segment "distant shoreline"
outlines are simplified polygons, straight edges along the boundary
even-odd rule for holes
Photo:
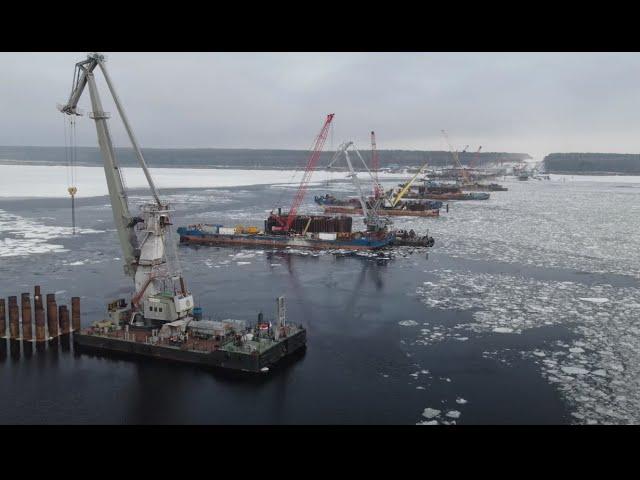
[[[548,171],[544,173],[545,175],[552,174],[556,175],[579,176],[640,176],[640,174],[632,172],[627,173],[621,172],[594,171],[558,171],[554,170],[552,171]]]
[[[202,168],[218,167],[225,168],[274,169],[292,169],[305,168],[310,155],[310,151],[300,150],[239,149],[166,149],[144,148],[142,150],[149,167],[171,167]],[[72,151],[63,147],[20,147],[0,146],[0,159],[6,163],[28,165],[67,165],[72,153],[75,165],[102,166],[102,156],[98,147],[78,147]],[[420,167],[427,163],[431,166],[451,166],[454,161],[451,153],[447,151],[409,150],[394,150],[378,149],[377,154],[380,168],[393,168]],[[473,163],[477,166],[493,163],[503,163],[520,162],[531,158],[528,154],[522,153],[492,152],[460,152],[459,156],[460,162],[466,165]],[[139,165],[133,149],[116,147],[115,151],[120,167],[133,167]],[[334,155],[332,147],[328,144],[317,160],[317,167],[322,168],[328,165]],[[370,164],[371,154],[370,145],[362,145],[360,151],[364,161]],[[362,168],[361,162],[356,158],[353,166],[358,170]]]
[[[544,170],[550,173],[567,174],[612,175],[640,175],[640,154],[595,153],[552,153],[545,156],[543,160]]]

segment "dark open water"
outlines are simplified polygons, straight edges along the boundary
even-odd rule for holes
[[[444,413],[458,410],[457,424],[519,423],[534,424],[570,422],[569,409],[554,386],[542,377],[538,365],[516,352],[543,348],[551,342],[571,340],[573,333],[558,324],[529,329],[517,336],[494,333],[479,335],[460,330],[466,341],[450,338],[428,345],[416,343],[417,333],[427,322],[430,329],[447,328],[470,321],[473,310],[437,309],[424,305],[415,288],[431,278],[431,270],[463,268],[477,273],[514,270],[507,265],[451,258],[438,250],[438,232],[436,223],[430,232],[436,239],[436,248],[429,252],[406,252],[387,262],[323,254],[316,257],[263,251],[180,247],[181,260],[189,286],[207,316],[255,319],[261,309],[267,317],[273,315],[276,295],[285,294],[289,321],[302,322],[308,329],[307,353],[259,378],[248,378],[176,364],[75,354],[71,345],[51,344],[43,351],[0,343],[0,423],[23,424],[97,423],[348,424],[414,424],[425,419],[421,414],[426,407],[441,410],[440,422],[453,420]],[[101,317],[107,301],[129,292],[129,282],[121,273],[120,253],[106,198],[79,199],[78,224],[103,232],[53,238],[44,243],[62,245],[67,251],[0,258],[0,295],[6,298],[41,285],[44,293],[59,291],[59,304],[73,295],[82,296],[83,326]],[[222,190],[162,192],[175,202],[175,225],[203,220],[261,225],[264,213],[282,194],[282,189],[261,186]],[[0,200],[0,210],[50,226],[71,224],[67,199]],[[418,326],[402,326],[399,321],[414,320]],[[529,273],[554,277],[554,271]]]

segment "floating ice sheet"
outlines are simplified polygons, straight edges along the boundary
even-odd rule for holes
[[[34,219],[27,218],[0,210],[0,257],[19,256],[26,256],[34,254],[66,251],[62,245],[50,242],[52,240],[72,236],[73,232],[71,227],[45,225]],[[75,233],[79,235],[93,233],[101,233],[101,231],[85,228],[78,228]]]
[[[640,423],[640,327],[636,324],[640,315],[640,289],[635,287],[614,287],[608,284],[588,285],[575,282],[542,281],[515,275],[478,273],[435,268],[431,273],[436,275],[435,285],[417,287],[416,292],[423,302],[431,308],[454,310],[467,310],[472,312],[472,320],[465,323],[421,329],[416,344],[454,339],[462,329],[482,335],[511,331],[515,333],[551,325],[562,325],[575,333],[580,338],[572,343],[559,342],[551,350],[539,348],[522,354],[541,366],[543,376],[556,386],[568,401],[571,409],[584,417],[603,423]],[[483,356],[503,361],[498,352],[485,352]],[[584,298],[608,298],[607,302],[584,302]]]

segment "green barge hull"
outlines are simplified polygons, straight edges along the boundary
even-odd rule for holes
[[[179,346],[163,345],[158,345],[93,333],[79,332],[74,334],[74,346],[80,351],[84,350],[106,354],[111,353],[117,353],[198,365],[254,373],[263,372],[284,358],[306,347],[306,330],[302,327],[299,331],[285,338],[271,342],[266,348],[248,353],[239,348],[225,347],[209,351],[190,349]]]

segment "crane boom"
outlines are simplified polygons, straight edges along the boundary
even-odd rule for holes
[[[306,166],[300,185],[297,191],[285,221],[278,217],[278,220],[282,225],[281,229],[288,232],[296,217],[297,211],[303,200],[311,177],[316,164],[320,156],[329,131],[329,127],[335,115],[332,113],[327,115],[326,119],[320,132],[317,136]]]
[[[337,151],[331,163],[332,164],[342,155],[345,159],[349,172],[349,176],[352,180],[358,192],[358,197],[365,219],[365,223],[369,229],[380,230],[391,224],[389,218],[381,217],[378,213],[378,209],[382,199],[380,198],[373,198],[371,203],[368,204],[356,172],[353,167],[348,150],[353,149],[372,178],[374,177],[368,169],[364,160],[359,152],[355,147],[352,141],[348,141],[341,144]]]
[[[114,221],[123,253],[124,269],[127,275],[134,276],[139,255],[139,243],[134,230],[135,221],[129,210],[127,195],[122,177],[117,161],[107,120],[109,116],[103,109],[99,93],[96,85],[93,71],[99,63],[98,56],[90,56],[87,60],[76,63],[76,70],[80,74],[75,76],[76,80],[66,105],[59,106],[59,110],[68,115],[81,115],[78,110],[77,105],[86,86],[88,85],[92,108],[90,116],[95,122],[98,137],[98,141],[103,158],[103,164],[113,213]]]
[[[482,146],[479,146],[479,147],[469,165],[470,169],[471,168],[475,167],[476,162],[479,158],[481,152]]]
[[[379,160],[376,143],[375,132],[371,130],[371,167],[372,177],[374,182],[373,193],[374,198],[378,198],[383,195],[384,191],[378,180]]]
[[[392,202],[391,207],[395,207],[398,203],[404,196],[408,192],[412,185],[418,177],[424,170],[427,166],[426,162],[413,177],[412,177],[410,181],[405,184],[405,185]]]
[[[466,171],[462,166],[461,162],[460,162],[457,150],[454,149],[449,139],[448,133],[444,130],[441,130],[442,133],[453,157],[455,164],[461,171],[464,178],[465,182],[469,181],[468,173]],[[464,149],[468,148],[468,146]]]

